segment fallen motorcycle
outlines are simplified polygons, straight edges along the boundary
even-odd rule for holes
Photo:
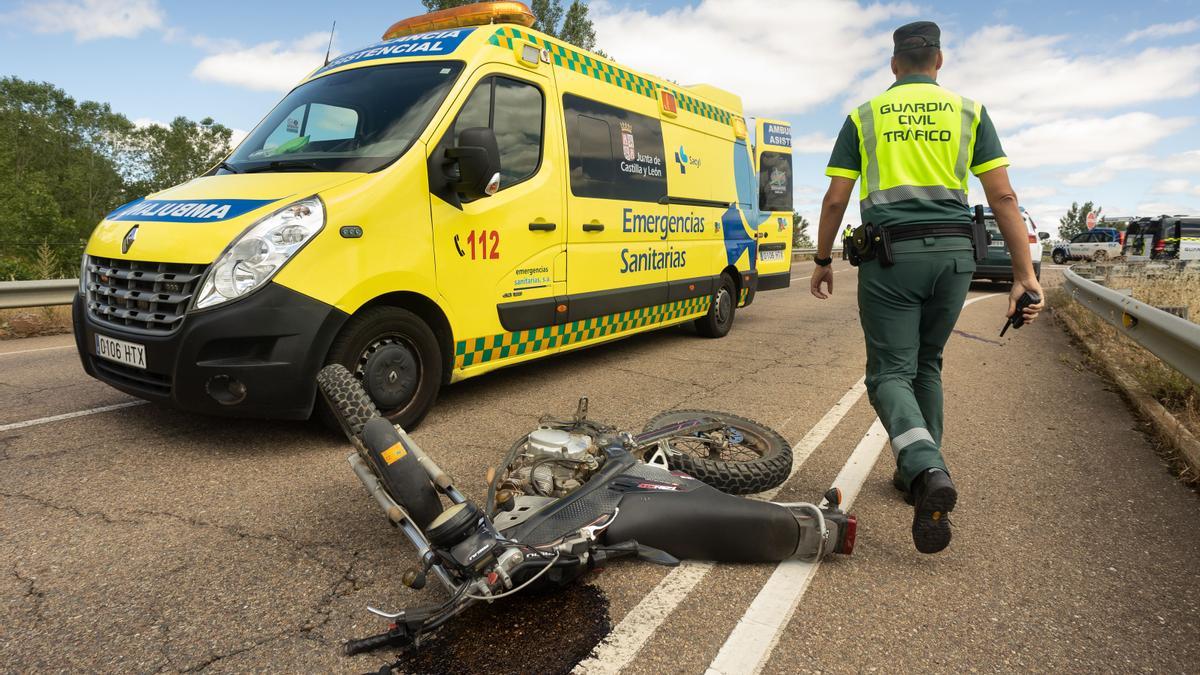
[[[637,436],[588,419],[586,398],[569,421],[544,418],[538,428],[513,444],[497,469],[489,470],[487,499],[483,508],[470,501],[404,431],[380,416],[356,379],[341,365],[331,365],[319,372],[318,387],[357,450],[347,458],[354,472],[391,521],[417,549],[418,563],[401,576],[405,585],[423,589],[431,572],[450,593],[440,604],[391,612],[368,607],[369,611],[392,623],[386,632],[342,645],[346,656],[386,646],[410,647],[474,603],[495,601],[536,586],[563,585],[615,558],[628,557],[671,567],[686,559],[726,562],[773,562],[793,558],[814,561],[833,553],[851,554],[858,522],[839,509],[840,493],[835,487],[825,494],[824,505],[759,501],[729,494],[678,469],[682,466],[698,467],[731,492],[768,489],[786,480],[791,464],[790,448],[774,431],[741,417],[706,411],[678,411],[658,416]],[[763,457],[786,457],[786,470],[754,483],[719,480],[744,471],[732,457],[744,452],[754,467]]]

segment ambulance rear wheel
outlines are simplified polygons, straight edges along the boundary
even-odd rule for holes
[[[698,332],[705,337],[714,338],[724,337],[730,330],[734,321],[737,303],[736,296],[737,292],[734,280],[727,274],[722,274],[720,284],[712,297],[708,314],[695,322]]]
[[[442,380],[443,361],[438,341],[430,327],[416,314],[401,308],[380,306],[370,308],[351,318],[331,347],[326,363],[339,363],[346,367],[362,385],[373,403],[384,417],[407,430],[416,427],[434,403]]]

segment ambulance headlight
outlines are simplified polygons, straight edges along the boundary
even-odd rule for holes
[[[205,309],[243,296],[257,289],[273,277],[286,263],[297,252],[324,227],[325,213],[322,201],[316,195],[293,203],[260,220],[242,233],[211,267],[202,284],[195,305],[195,309]]]

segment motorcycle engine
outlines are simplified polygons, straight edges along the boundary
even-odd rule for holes
[[[596,445],[589,435],[543,426],[528,435],[521,452],[510,466],[505,484],[526,495],[560,498],[570,494],[581,486],[599,466]]]

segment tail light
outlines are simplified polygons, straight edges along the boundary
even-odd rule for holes
[[[1165,251],[1166,243],[1164,239],[1160,239],[1155,243],[1154,250],[1156,252],[1161,252]]]
[[[1033,244],[1034,244],[1038,243],[1038,239],[1034,233],[1029,233],[1028,236],[1028,243]]]
[[[851,514],[847,514],[844,528],[844,532],[841,538],[841,544],[835,552],[844,555],[851,555],[855,546],[857,525],[857,519],[855,515]]]

